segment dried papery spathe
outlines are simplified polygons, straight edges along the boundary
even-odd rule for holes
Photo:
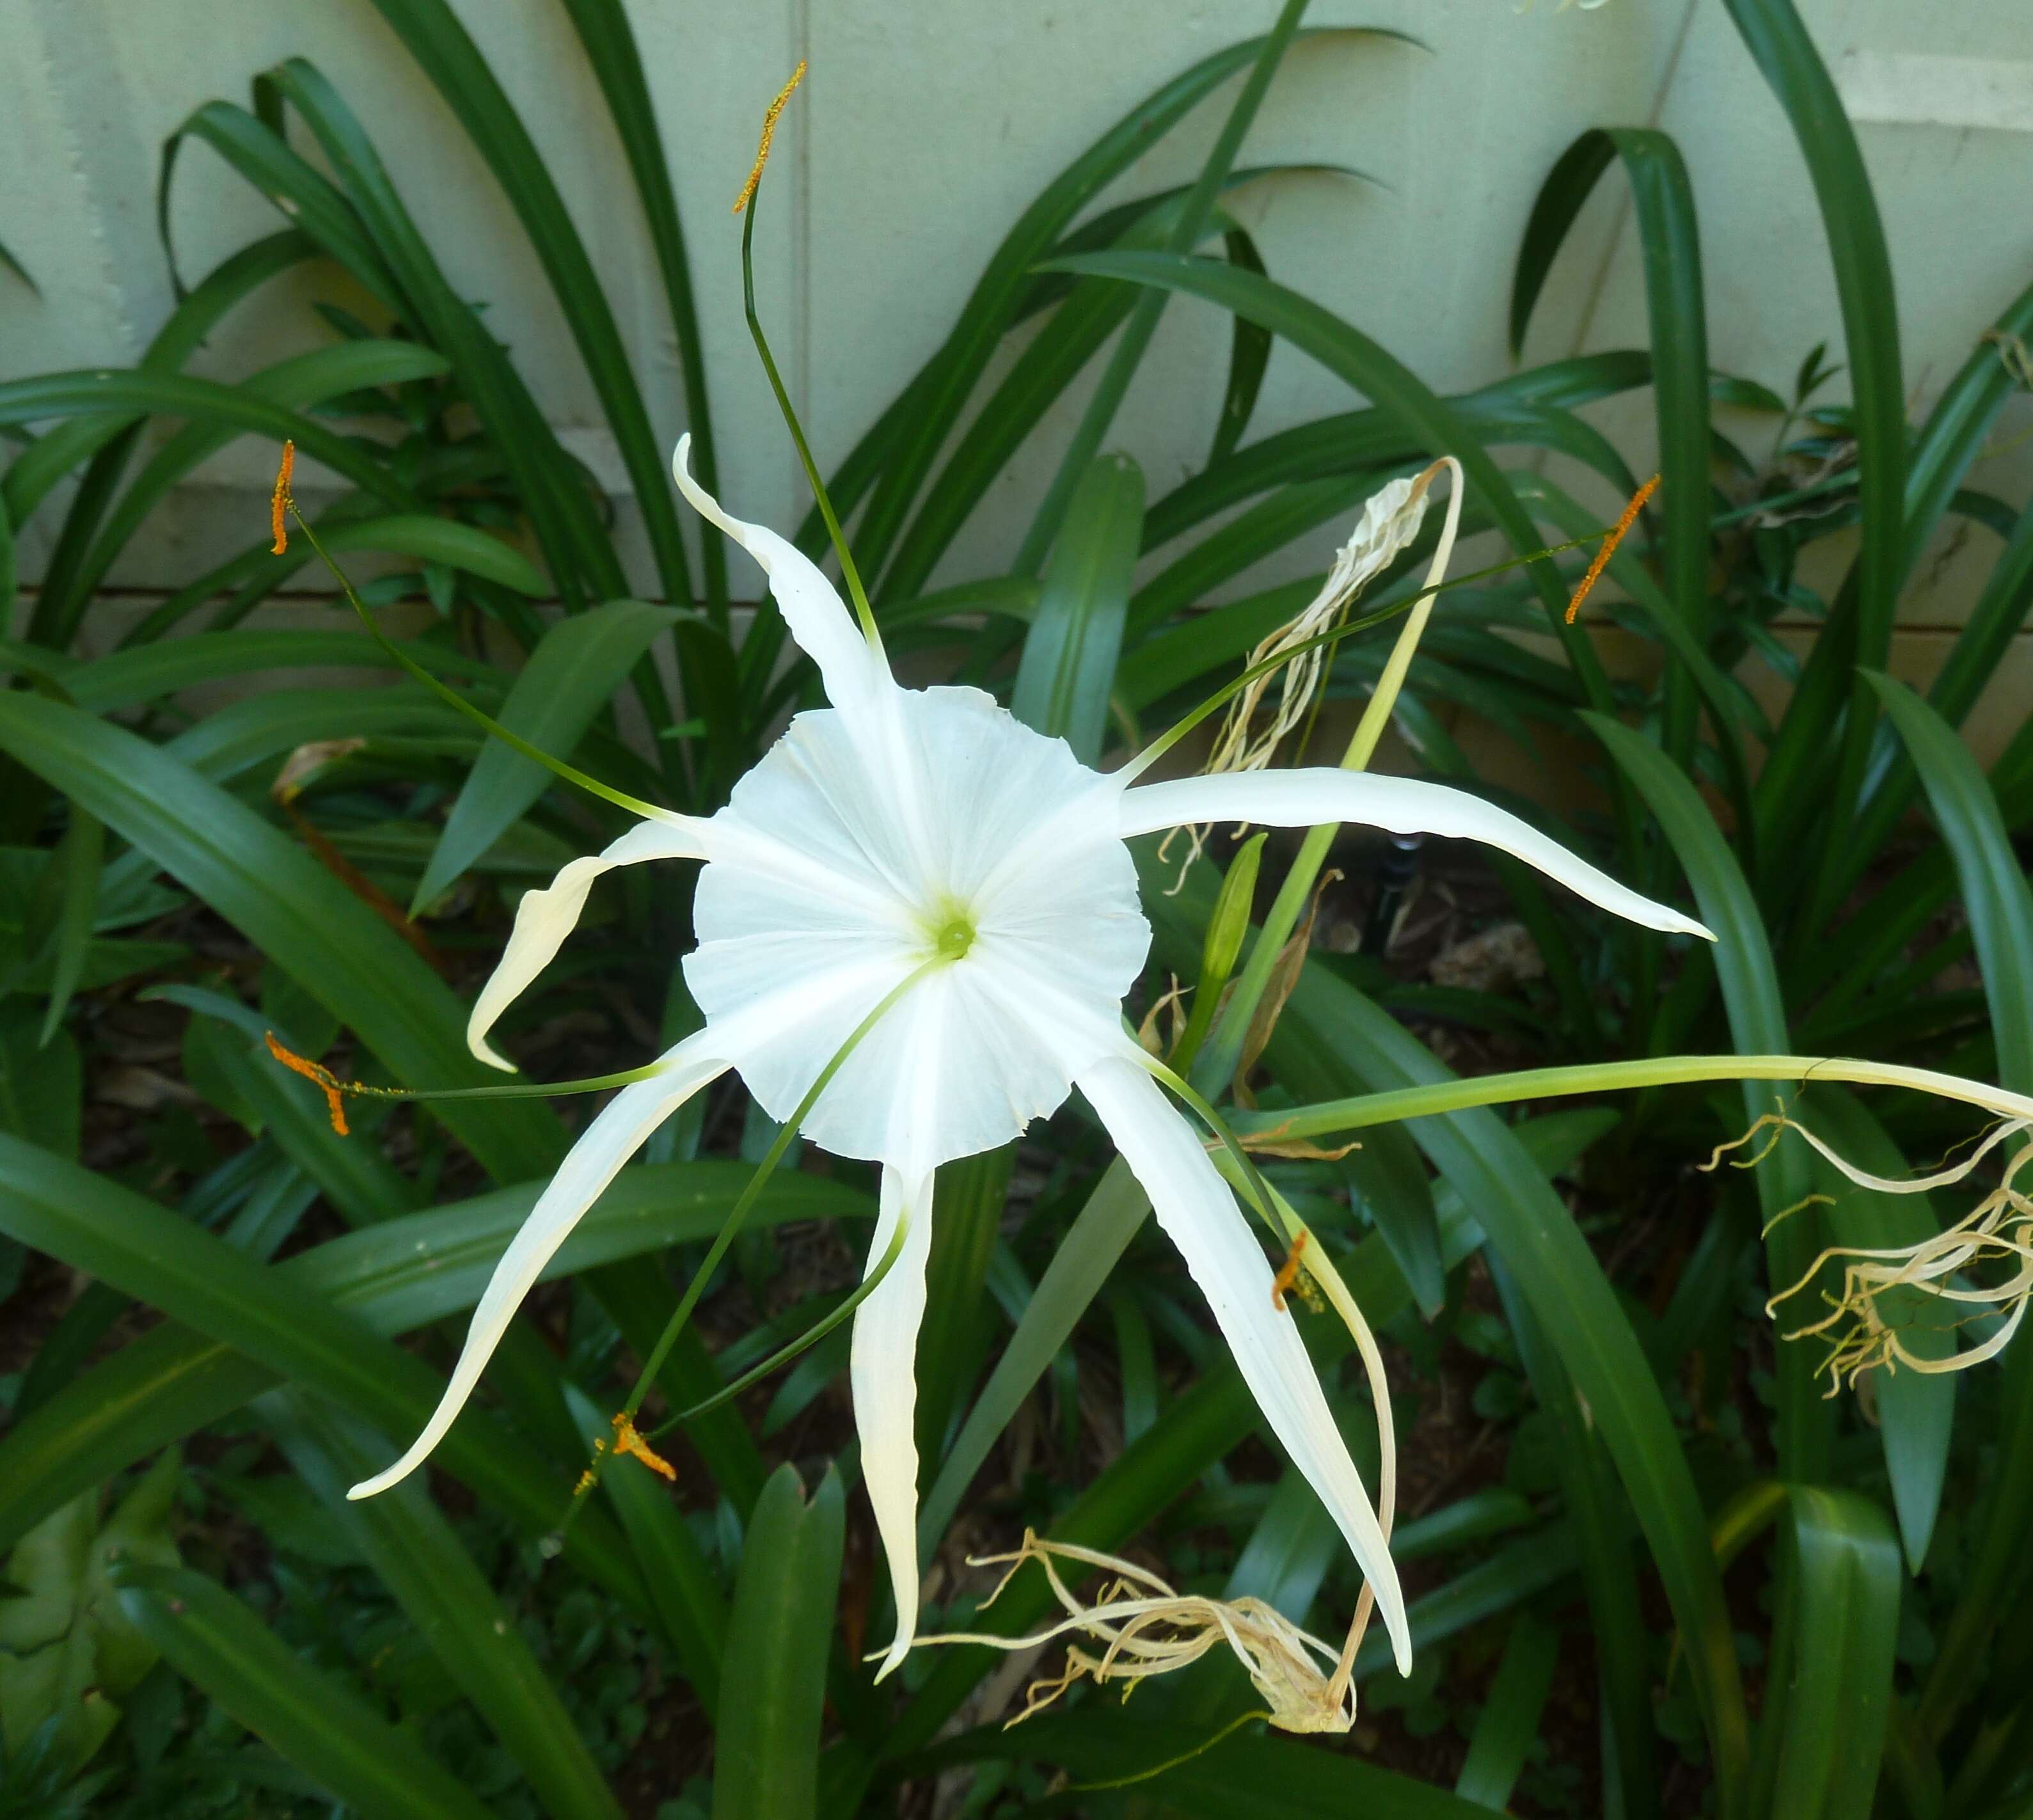
[[[1316,642],[1343,620],[1365,588],[1414,541],[1422,525],[1432,485],[1444,473],[1452,472],[1453,486],[1446,525],[1428,583],[1443,575],[1458,528],[1462,484],[1458,462],[1445,457],[1415,475],[1393,480],[1368,500],[1350,540],[1339,551],[1316,596],[1300,613],[1258,643],[1247,658],[1245,673],[1261,669],[1230,702],[1203,770],[1209,773],[1257,771],[1268,767],[1284,743],[1306,723],[1316,698],[1331,646]],[[1189,843],[1181,877],[1204,848],[1208,825],[1181,828]],[[1264,703],[1274,682],[1279,686],[1275,703],[1266,713]],[[1296,653],[1281,668],[1264,668],[1288,653]]]

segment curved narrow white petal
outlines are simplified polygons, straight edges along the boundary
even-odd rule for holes
[[[1384,1537],[1357,1468],[1346,1450],[1295,1324],[1273,1301],[1273,1271],[1228,1188],[1192,1130],[1137,1060],[1119,1055],[1081,1070],[1077,1081],[1151,1200],[1157,1217],[1183,1256],[1266,1419],[1336,1522],[1374,1590],[1402,1673],[1410,1672],[1410,1643],[1403,1597]]]
[[[642,823],[618,838],[600,853],[571,861],[562,868],[549,886],[526,893],[520,901],[511,937],[497,968],[482,988],[469,1018],[468,1044],[476,1058],[500,1069],[513,1072],[515,1066],[493,1050],[485,1038],[500,1015],[552,959],[576,923],[594,880],[616,866],[658,859],[704,859],[709,857],[713,839],[708,822],[675,816]]]
[[[399,1482],[425,1460],[447,1432],[470,1395],[519,1306],[574,1227],[655,1127],[728,1066],[707,1031],[687,1038],[664,1056],[658,1074],[627,1086],[604,1108],[577,1141],[500,1260],[474,1313],[464,1346],[438,1407],[411,1447],[388,1470],[350,1489],[349,1499],[369,1497]]]
[[[1157,782],[1125,790],[1120,800],[1119,832],[1124,838],[1178,826],[1230,821],[1290,828],[1350,821],[1402,833],[1421,833],[1478,841],[1520,859],[1606,911],[1647,927],[1716,939],[1706,926],[1627,888],[1521,818],[1466,792],[1417,780],[1325,767],[1225,773]]]
[[[673,459],[673,476],[680,491],[692,507],[748,552],[762,569],[793,639],[818,667],[828,700],[852,720],[864,721],[896,687],[883,658],[870,647],[846,605],[819,568],[795,546],[769,528],[735,519],[695,481],[689,470],[690,434],[680,439]]]
[[[878,1681],[900,1665],[914,1638],[919,1592],[916,1536],[918,1457],[915,1439],[916,1343],[926,1303],[926,1268],[931,1230],[932,1175],[884,1168],[879,1217],[867,1258],[871,1270],[887,1251],[900,1222],[905,1223],[903,1247],[886,1277],[856,1312],[852,1343],[850,1376],[865,1481],[889,1567],[897,1617],[897,1631],[876,1677]]]

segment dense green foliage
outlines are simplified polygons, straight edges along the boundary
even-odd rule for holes
[[[1408,1682],[1380,1640],[1358,1662],[1363,1720],[1324,1748],[1249,1726],[1171,1764],[1251,1706],[1240,1673],[1211,1660],[1121,1708],[1092,1695],[1009,1732],[983,1687],[1004,1659],[978,1647],[915,1655],[896,1682],[871,1686],[860,1648],[887,1634],[836,1393],[846,1331],[684,1433],[676,1491],[626,1466],[560,1534],[566,1501],[608,1414],[775,1131],[735,1085],[659,1134],[563,1254],[561,1279],[524,1312],[439,1470],[361,1504],[343,1488],[407,1442],[493,1260],[564,1150],[572,1103],[355,1108],[337,1137],[316,1093],[269,1062],[264,1033],[363,1080],[432,1087],[486,1079],[462,1035],[514,894],[624,826],[418,686],[268,687],[194,719],[184,691],[266,672],[380,661],[343,618],[327,631],[262,629],[260,614],[306,564],[251,523],[244,550],[133,624],[110,655],[84,657],[99,586],[129,537],[199,462],[237,436],[294,441],[347,489],[316,520],[335,555],[373,553],[374,606],[428,603],[405,649],[522,736],[621,788],[708,812],[814,681],[766,605],[738,638],[724,546],[689,554],[612,309],[514,107],[444,0],[376,0],[489,165],[538,253],[641,506],[659,603],[635,601],[597,490],[421,235],[346,99],[292,60],[198,108],[165,150],[223,158],[287,224],[223,262],[182,298],[134,369],[0,384],[0,608],[20,623],[0,700],[0,1294],[61,1299],[0,1383],[0,1814],[658,1814],[718,1820],[928,1811],[922,1790],[948,1770],[972,1777],[964,1811],[1738,1816],[2020,1813],[2033,1793],[2033,1359],[1825,1398],[1818,1352],[1776,1338],[1763,1303],[1831,1243],[1893,1245],[1962,1215],[1981,1179],[1930,1197],[1863,1191],[1784,1137],[1752,1173],[1695,1173],[1769,1108],[1769,1087],[1645,1089],[1511,1118],[1484,1106],[1364,1130],[1365,1148],[1269,1161],[1391,1350],[1401,1432],[1450,1449],[1398,1532],[1419,1657]],[[1435,983],[1380,957],[1392,888],[1358,849],[1372,914],[1363,952],[1314,951],[1239,1076],[1249,999],[1207,1030],[1197,1079],[1272,1113],[1451,1078],[1421,1035],[1471,1032],[1477,1056],[1518,1066],[1671,1054],[1841,1053],[1923,1063],[2033,1091],[2033,907],[2018,837],[2033,825],[2033,718],[1986,776],[1954,733],[2033,602],[2033,508],[1966,482],[2016,384],[1997,346],[1971,354],[1924,423],[1906,416],[1883,233],[1852,136],[1790,0],[1729,0],[1757,66],[1794,125],[1835,249],[1850,403],[1819,402],[1833,369],[1821,349],[1790,395],[1711,372],[1698,224],[1681,155],[1668,135],[1585,135],[1549,175],[1515,267],[1514,343],[1585,198],[1627,182],[1643,246],[1650,349],[1528,368],[1458,397],[1440,396],[1357,327],[1268,275],[1220,197],[1303,0],[1266,37],[1174,74],[1049,185],[990,260],[946,339],[828,480],[893,653],[1001,692],[1086,757],[1140,742],[1234,673],[1311,596],[1310,580],[1211,610],[1223,583],[1441,453],[1467,474],[1467,522],[1519,557],[1596,530],[1638,477],[1582,413],[1649,388],[1664,483],[1620,551],[1602,612],[1657,648],[1656,682],[1613,680],[1563,608],[1582,556],[1514,566],[1440,597],[1397,729],[1428,773],[1494,793],[1436,710],[1598,755],[1599,825],[1515,805],[1723,938],[1711,953],[1556,903],[1519,867],[1497,876],[1544,977]],[[1256,1438],[1258,1418],[1144,1201],[1079,1107],[942,1177],[921,1354],[923,1553],[945,1563],[938,1623],[968,1623],[986,1582],[956,1575],[1024,1527],[1166,1562],[1174,1583],[1256,1596],[1325,1635],[1355,1602],[1353,1564],[1310,1492]],[[838,1305],[874,1210],[860,1165],[785,1168],[657,1385],[664,1407],[694,1404]],[[547,1074],[607,1070],[696,1022],[672,961],[687,943],[689,886],[672,871],[602,887],[593,925],[503,1025],[504,1039]],[[1101,455],[1160,311],[1213,304],[1234,319],[1232,364],[1205,466],[1148,500],[1132,464]],[[702,480],[713,444],[686,253],[657,125],[620,0],[565,0],[635,178],[682,358]],[[1104,371],[1011,574],[926,592],[971,512],[1079,374]],[[1948,665],[1923,699],[1883,672],[1900,588],[1950,516],[2001,544]],[[240,300],[301,264],[371,300],[310,350],[226,385],[184,363]],[[1915,1096],[1815,1085],[1800,1109],[1845,1155],[1900,1175],[1969,1133]],[[1224,843],[1166,896],[1176,870],[1150,858],[1151,994],[1203,974]],[[1347,381],[1363,407],[1248,440],[1267,350],[1279,338]],[[1195,107],[1237,96],[1192,188],[1091,210]],[[1343,1333],[1306,1319],[1357,1457],[1376,1451]],[[32,607],[15,616],[14,534],[38,511],[63,510]],[[1390,628],[1338,651],[1330,693],[1365,696]],[[1808,546],[1850,536],[1857,552],[1832,599],[1800,579]],[[1046,1609],[1024,1580],[979,1622],[1005,1635]],[[1775,725],[1739,680],[1763,662],[1792,686]],[[1715,406],[1769,421],[1755,459],[1710,422]],[[129,1109],[118,1133],[85,1113],[88,1079]],[[1372,594],[1402,602],[1425,558],[1415,549]],[[2033,288],[1997,319],[2033,336]]]

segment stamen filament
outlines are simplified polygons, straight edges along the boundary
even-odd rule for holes
[[[839,1305],[778,1350],[702,1402],[670,1416],[650,1431],[650,1438],[657,1438],[731,1402],[756,1384],[775,1372],[841,1325],[880,1285],[900,1255],[908,1231],[908,1217],[900,1219],[890,1243],[875,1267]]]
[[[737,209],[744,214],[741,253],[745,313],[748,325],[780,410],[788,426],[837,556],[863,633],[878,658],[883,654],[882,642],[869,598],[799,421],[792,406],[761,324],[754,297],[752,242],[763,161],[761,157]],[[777,114],[804,71],[803,62],[796,77],[779,98],[766,120],[762,154],[766,157]]]
[[[448,705],[496,739],[566,781],[646,820],[668,821],[672,818],[668,811],[602,783],[544,751],[511,731],[425,669],[387,636],[353,587],[346,575],[324,547],[294,500],[289,486],[294,451],[286,443],[275,496],[341,588],[344,596],[376,645],[401,668]]]
[[[858,1045],[898,1002],[930,972],[949,963],[937,955],[908,974],[872,1009],[823,1068],[760,1161],[641,1369],[622,1413],[632,1422],[716,1270],[739,1233],[766,1185],[818,1099]],[[564,1522],[567,1526],[597,1480],[603,1461],[597,1453],[575,1489]]]
[[[605,1091],[650,1078],[661,1070],[659,1062],[606,1075],[560,1081],[454,1088],[396,1088],[340,1079],[322,1065],[288,1050],[271,1031],[266,1034],[266,1043],[273,1058],[281,1065],[314,1082],[325,1092],[331,1107],[335,1130],[340,1135],[348,1135],[343,1110],[343,1098],[349,1096],[401,1102],[552,1098]]]

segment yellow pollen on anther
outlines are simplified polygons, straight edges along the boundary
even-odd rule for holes
[[[1622,540],[1634,525],[1641,511],[1660,485],[1661,476],[1655,474],[1643,485],[1627,505],[1619,518],[1606,537],[1571,597],[1565,615],[1565,622],[1572,625],[1585,599],[1593,590]]]
[[[624,1410],[611,1418],[617,1435],[614,1444],[616,1453],[629,1455],[668,1480],[675,1482],[677,1476],[675,1467],[653,1449],[635,1429],[631,1416]]]
[[[333,1130],[339,1136],[347,1136],[349,1129],[344,1111],[343,1085],[331,1072],[319,1063],[292,1052],[279,1042],[272,1031],[266,1034],[267,1046],[274,1058],[285,1067],[313,1082],[324,1092]]]
[[[271,500],[272,555],[281,556],[286,553],[287,543],[286,514],[294,504],[290,489],[294,459],[294,440],[286,440],[283,445],[280,462]]]
[[[752,199],[762,178],[771,148],[773,135],[781,114],[807,73],[807,62],[801,58],[791,77],[766,111],[757,155],[753,167],[733,205],[732,213],[741,214]]]

